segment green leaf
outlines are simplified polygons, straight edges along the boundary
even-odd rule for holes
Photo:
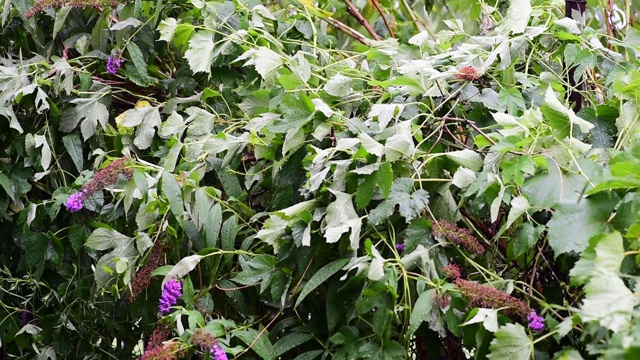
[[[506,108],[508,113],[512,115],[516,115],[521,109],[523,112],[526,108],[526,106],[522,95],[518,89],[514,87],[503,87],[499,93],[499,105],[504,108]]]
[[[530,207],[528,200],[523,196],[520,196],[513,198],[510,204],[511,208],[508,215],[507,222],[507,228],[511,227],[512,224],[523,214],[527,211]]]
[[[334,243],[340,240],[341,236],[346,232],[351,231],[349,238],[352,249],[357,250],[359,247],[360,234],[362,225],[362,220],[355,211],[351,195],[339,191],[329,190],[336,196],[336,200],[327,206],[325,219],[326,225],[324,235],[327,243]]]
[[[358,210],[365,208],[369,203],[373,194],[373,191],[376,184],[377,177],[375,173],[374,174],[366,175],[364,176],[364,180],[360,183],[356,192],[355,200],[356,206]]]
[[[218,242],[220,230],[222,223],[222,209],[220,204],[216,204],[212,206],[208,213],[204,226],[206,238],[206,247],[218,247]]]
[[[24,241],[25,248],[24,257],[24,263],[27,268],[32,269],[44,263],[46,254],[50,244],[49,238],[43,233],[29,232]]]
[[[138,76],[142,81],[136,81],[137,84],[140,85],[148,84],[153,82],[153,78],[148,75],[147,67],[147,63],[142,52],[136,43],[132,42],[128,42],[127,49],[133,63]],[[160,120],[158,116],[158,126],[160,122]]]
[[[0,185],[7,195],[13,201],[15,201],[15,194],[12,186],[11,181],[4,173],[0,172]]]
[[[343,97],[349,94],[351,90],[351,83],[352,79],[343,75],[338,73],[329,79],[325,84],[323,88],[328,94],[334,96],[339,97]]]
[[[502,360],[506,359],[513,360],[530,360],[533,353],[533,344],[522,325],[509,323],[503,326],[495,333],[495,337],[490,344],[490,353],[487,358],[491,359]]]
[[[53,29],[52,38],[55,38],[58,33],[62,28],[65,24],[66,19],[68,15],[72,8],[71,6],[67,6],[65,5],[60,8],[56,13]]]
[[[113,249],[112,251],[104,255],[100,258],[95,266],[95,275],[96,285],[98,289],[103,289],[107,287],[111,281],[115,281],[117,274],[115,271],[120,261],[128,267],[134,266],[134,260],[139,254],[135,247],[135,239],[122,234],[115,230],[104,228],[98,228],[89,237],[85,243],[86,247],[99,251]]]
[[[82,142],[79,135],[76,132],[71,134],[67,135],[62,138],[64,146],[72,160],[78,172],[82,172],[84,168],[83,161],[84,160],[82,148]]]
[[[335,260],[328,264],[324,266],[313,275],[305,285],[297,299],[294,307],[296,307],[314,290],[337,272],[349,262],[349,259],[345,258]]]
[[[615,139],[617,135],[616,120],[619,116],[619,112],[617,108],[611,106],[604,105],[594,108],[582,108],[577,115],[593,124],[594,126],[590,131],[591,137],[590,142],[594,147],[605,148],[609,148],[615,146]]]
[[[275,358],[274,354],[274,350],[272,345],[268,338],[268,334],[266,331],[260,332],[254,329],[245,329],[247,330],[235,331],[234,330],[233,334],[253,350],[260,357],[265,360],[271,360]]]
[[[414,305],[411,313],[409,323],[409,327],[406,335],[409,337],[414,334],[416,330],[420,327],[420,325],[430,317],[430,313],[433,307],[434,301],[434,296],[437,296],[435,289],[429,289],[421,294]]]
[[[634,293],[625,285],[624,281],[613,272],[605,270],[600,270],[589,281],[585,287],[585,291],[586,295],[581,307],[579,313],[583,321],[598,321],[600,325],[605,327],[614,332],[617,332],[627,327],[630,323],[634,307],[636,302]]]
[[[94,50],[98,50],[104,53],[108,53],[108,46],[110,34],[109,26],[111,21],[110,20],[111,9],[105,9],[102,13],[93,27],[91,36],[90,38],[91,44]]]
[[[417,217],[429,203],[429,194],[423,189],[414,190],[414,180],[407,178],[399,178],[394,181],[390,191],[389,197],[369,213],[369,221],[374,224],[380,224],[394,213],[396,205],[398,206],[400,215],[404,217],[408,222]]]
[[[322,350],[313,350],[301,354],[297,356],[294,360],[313,360],[325,352]]]
[[[69,133],[75,129],[81,121],[81,132],[84,139],[86,140],[94,135],[96,131],[97,124],[100,123],[103,128],[106,126],[109,118],[108,106],[110,102],[110,86],[101,84],[94,82],[91,87],[90,92],[90,96],[86,98],[74,98],[68,102],[77,106],[65,111],[62,117],[59,129],[63,132]]]
[[[622,235],[617,230],[612,233],[605,234],[591,238],[589,247],[583,253],[580,259],[570,271],[571,283],[578,285],[584,284],[592,276],[602,269],[614,272],[618,272],[625,257],[625,252]]]
[[[612,194],[603,194],[605,193],[592,196],[577,203],[572,203],[565,202],[558,206],[548,224],[548,236],[549,244],[554,251],[556,257],[561,254],[571,252],[580,253],[586,249],[590,238],[605,232],[609,229],[609,220],[618,202],[617,197]]]
[[[272,81],[283,64],[281,55],[266,47],[261,46],[256,49],[251,49],[247,51],[235,60],[236,61],[249,60],[245,62],[244,66],[254,65],[256,70],[265,81]]]
[[[383,162],[380,166],[376,173],[376,181],[381,193],[384,198],[389,198],[390,192],[394,178],[393,170],[390,162]]]
[[[445,155],[459,165],[470,169],[474,171],[480,171],[483,165],[483,160],[481,156],[477,153],[473,151],[468,149],[463,150],[447,152]]]
[[[523,33],[526,29],[532,13],[531,0],[511,0],[506,16],[498,26],[496,30],[500,32],[518,34]]]
[[[306,333],[293,332],[284,336],[277,341],[273,346],[273,357],[276,358],[297,347],[298,347],[314,337],[310,334]]]
[[[545,230],[545,226],[541,225],[534,227],[531,222],[527,222],[520,225],[516,231],[514,236],[513,253],[513,257],[519,257],[532,248]]]
[[[211,66],[214,60],[214,50],[215,44],[213,31],[206,31],[199,31],[194,34],[189,41],[189,46],[184,56],[187,60],[191,68],[194,73],[201,72],[211,73]]]
[[[195,268],[201,260],[203,256],[195,254],[195,255],[188,256],[183,258],[170,269],[166,274],[162,282],[163,286],[168,281],[172,279],[178,279],[183,277]]]
[[[221,235],[221,246],[222,250],[230,251],[235,249],[235,240],[237,235],[239,231],[236,214],[226,220],[222,226]]]
[[[162,176],[162,192],[166,197],[169,203],[172,212],[176,218],[181,219],[183,212],[183,208],[182,195],[180,187],[175,178],[174,175],[166,171],[163,171]]]

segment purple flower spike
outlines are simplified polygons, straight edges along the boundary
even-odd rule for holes
[[[182,284],[178,281],[174,279],[170,279],[164,286],[163,291],[161,297],[159,301],[159,310],[161,314],[165,315],[170,312],[170,307],[176,304],[178,298],[182,296]]]
[[[107,70],[109,74],[115,75],[119,69],[121,65],[124,60],[120,55],[120,51],[118,51],[112,56],[108,56],[107,63]]]
[[[405,244],[403,243],[398,243],[397,245],[396,243],[396,248],[399,252],[403,252],[405,249]]]
[[[214,358],[216,360],[228,360],[228,358],[225,351],[221,349],[217,342],[216,342],[212,348],[210,349],[210,353]]]
[[[65,204],[66,207],[69,212],[76,212],[80,211],[83,207],[83,201],[84,193],[85,192],[81,191],[71,195],[67,200]]]
[[[537,331],[542,331],[545,327],[543,318],[537,314],[535,310],[532,310],[530,314],[526,317],[529,322],[529,326],[532,330]]]

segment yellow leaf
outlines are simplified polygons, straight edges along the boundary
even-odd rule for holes
[[[317,16],[321,18],[326,18],[331,17],[334,13],[323,10],[315,6],[315,5],[312,0],[298,0],[312,15]]]

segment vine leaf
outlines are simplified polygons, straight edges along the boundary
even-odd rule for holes
[[[549,244],[554,251],[556,257],[560,254],[571,252],[581,253],[587,248],[590,238],[601,233],[606,232],[609,226],[608,221],[618,202],[616,195],[601,193],[578,202],[562,202],[557,208],[548,224],[549,229],[548,234]]]
[[[398,205],[400,215],[404,217],[408,222],[417,217],[420,213],[429,203],[429,195],[427,191],[420,189],[413,191],[414,185],[414,180],[407,178],[399,178],[394,181],[391,187],[389,197],[369,213],[369,221],[377,225],[392,215],[395,210],[396,205]]]
[[[96,285],[98,289],[105,288],[112,279],[117,276],[114,270],[122,270],[117,273],[125,273],[125,278],[131,278],[131,270],[135,257],[139,254],[135,247],[135,239],[131,238],[112,229],[98,228],[86,239],[85,246],[93,250],[102,251],[112,249],[112,251],[102,256],[98,261],[95,267],[95,275]],[[124,270],[117,268],[119,263],[127,266]]]
[[[503,326],[495,333],[495,337],[490,345],[490,353],[487,357],[491,359],[530,360],[533,350],[533,344],[522,325],[509,323]]]
[[[414,306],[410,317],[410,321],[408,330],[406,335],[409,337],[417,330],[422,323],[428,319],[434,303],[434,296],[437,296],[435,289],[431,289],[422,293],[419,297]]]
[[[326,265],[313,275],[310,280],[306,283],[296,301],[294,308],[298,306],[309,294],[329,278],[332,276],[342,268],[350,261],[347,257],[342,259],[334,260],[334,261]]]
[[[463,324],[461,326],[478,323],[482,323],[484,328],[489,331],[495,333],[499,329],[498,320],[498,310],[494,309],[483,308],[479,308],[474,316]]]
[[[268,334],[266,331],[260,332],[254,329],[245,329],[247,330],[236,331],[232,333],[248,346],[250,346],[253,351],[264,360],[270,360],[275,358],[274,354],[274,350],[272,345],[268,338]]]
[[[511,0],[505,17],[496,30],[500,32],[504,32],[518,34],[523,33],[526,29],[532,12],[531,1],[529,0]]]
[[[355,211],[351,195],[335,190],[329,190],[336,196],[336,200],[327,206],[325,219],[326,223],[324,234],[327,243],[334,243],[338,241],[343,234],[351,230],[350,239],[351,247],[356,251],[359,246],[359,240],[362,224],[362,220]]]
[[[328,80],[323,89],[330,95],[338,97],[343,97],[349,94],[351,90],[351,83],[352,79],[341,74],[337,74]]]
[[[571,284],[581,285],[588,281],[591,276],[595,273],[597,269],[602,269],[615,272],[619,271],[625,254],[623,239],[620,233],[616,231],[615,232],[594,237],[590,241],[590,245],[583,253],[580,260],[578,261],[570,272],[571,280]]]
[[[594,276],[589,281],[585,287],[586,296],[579,312],[583,321],[598,321],[600,325],[605,327],[615,332],[627,327],[630,322],[635,304],[635,295],[613,271],[601,270]]]
[[[214,49],[215,45],[213,32],[209,31],[200,31],[193,35],[189,41],[189,46],[184,56],[194,73],[201,72],[210,73],[212,64],[214,59]],[[168,33],[164,38],[169,38]],[[173,33],[169,30],[168,31],[173,35]]]
[[[98,122],[104,129],[109,117],[108,106],[110,102],[110,95],[109,97],[110,86],[105,85],[94,82],[90,89],[90,96],[86,98],[76,98],[70,101],[75,107],[65,111],[63,115],[62,120],[59,127],[60,131],[68,133],[74,130],[81,121],[81,132],[84,139],[86,140],[95,134]]]
[[[168,281],[172,279],[176,279],[180,278],[184,276],[194,269],[203,257],[203,256],[195,254],[190,256],[185,257],[173,266],[165,276],[162,283],[163,286]]]
[[[265,47],[260,47],[257,49],[251,49],[247,51],[235,60],[236,61],[249,60],[245,62],[244,66],[254,65],[256,70],[265,81],[270,81],[277,75],[278,71],[283,65],[282,58],[279,54]]]

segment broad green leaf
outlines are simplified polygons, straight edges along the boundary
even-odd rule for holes
[[[24,242],[25,248],[24,255],[24,263],[27,268],[31,269],[35,268],[44,264],[45,258],[50,245],[50,240],[44,233],[30,232],[25,238]]]
[[[189,65],[194,73],[201,72],[211,73],[211,66],[214,60],[214,49],[215,45],[214,40],[214,32],[206,30],[208,31],[199,31],[194,34],[189,41],[189,48],[185,53],[184,58],[188,60]]]
[[[159,24],[157,29],[160,34],[159,40],[169,42],[172,40],[178,26],[178,23],[176,19],[170,17],[162,20]]]
[[[399,178],[394,181],[390,191],[389,197],[369,213],[369,221],[374,224],[380,224],[394,213],[396,205],[398,208],[399,212],[408,222],[417,217],[426,207],[429,203],[429,195],[426,190],[420,189],[414,190],[414,180],[407,178]]]
[[[222,209],[220,204],[215,204],[209,211],[208,215],[204,224],[205,233],[206,237],[206,247],[219,247],[218,241],[219,237],[220,229],[222,225]]]
[[[512,115],[516,115],[520,110],[524,111],[526,107],[524,100],[521,93],[517,88],[513,87],[503,87],[499,93],[499,102],[500,106],[507,108],[507,112]]]
[[[546,119],[555,121],[550,125],[559,131],[558,134],[561,140],[570,135],[569,129],[570,129],[572,125],[577,125],[582,133],[587,133],[595,126],[592,124],[577,116],[572,109],[568,108],[559,101],[554,92],[551,86],[549,86],[545,94],[545,103],[546,107],[541,108]]]
[[[110,23],[110,9],[105,9],[102,13],[93,27],[91,37],[90,36],[91,45],[94,50],[98,50],[104,53],[108,53],[109,51],[108,46],[110,35],[109,27]]]
[[[414,334],[421,324],[429,319],[429,315],[433,307],[434,302],[434,298],[437,294],[435,289],[429,289],[421,294],[414,305],[410,316],[409,327],[406,335],[410,337],[410,336]]]
[[[558,353],[554,356],[553,360],[584,360],[584,359],[577,350],[569,349],[565,350],[561,351],[563,352]]]
[[[102,228],[94,230],[90,236],[86,239],[85,246],[94,250],[101,251],[114,248],[133,240],[133,239],[112,229]]]
[[[388,125],[394,117],[399,117],[402,113],[405,107],[404,105],[400,104],[376,104],[372,106],[372,107],[368,115],[369,120],[377,117],[378,125],[380,130],[384,130]]]
[[[65,24],[66,19],[69,13],[73,7],[64,5],[56,13],[53,30],[52,37],[53,38],[55,38],[58,33],[63,27]]]
[[[324,353],[324,350],[311,350],[313,351],[308,351],[297,356],[294,360],[311,360],[315,359],[319,356]]]
[[[294,332],[286,335],[279,339],[273,346],[273,352],[274,359],[301,345],[314,337],[307,333]]]
[[[15,193],[11,183],[11,181],[7,176],[7,175],[1,172],[0,173],[0,185],[7,195],[13,201],[15,201]]]
[[[110,86],[105,85],[94,82],[91,86],[89,97],[72,99],[68,102],[76,106],[67,110],[63,114],[59,129],[63,132],[69,133],[75,129],[81,121],[81,132],[84,139],[86,140],[94,135],[99,122],[104,129],[108,121],[109,117],[108,106],[110,102]]]
[[[613,147],[615,144],[615,139],[617,134],[616,121],[619,115],[618,109],[611,106],[603,105],[596,108],[582,108],[577,115],[593,124],[594,126],[590,131],[591,137],[590,142],[594,147],[605,148]]]
[[[128,43],[127,48],[128,52],[135,67],[135,69],[140,78],[144,81],[143,84],[148,83],[152,83],[153,79],[148,75],[147,66],[147,62],[138,45],[132,41]],[[160,122],[158,118],[158,126]]]
[[[495,333],[499,329],[498,322],[498,310],[496,309],[478,308],[475,316],[470,319],[461,325],[461,326],[478,323],[482,322],[484,328],[488,331]]]
[[[480,171],[483,164],[483,160],[481,156],[477,153],[473,151],[468,149],[462,150],[449,152],[444,155],[449,158],[458,164],[474,171]]]
[[[76,168],[78,172],[82,172],[84,168],[83,163],[84,159],[82,147],[82,142],[79,135],[76,133],[71,133],[73,134],[66,135],[62,137],[63,143]]]
[[[136,28],[144,24],[141,21],[134,17],[130,17],[128,18],[123,20],[119,20],[118,22],[111,26],[110,30],[112,31],[116,31],[124,29],[130,26],[134,28]]]
[[[343,97],[347,95],[351,92],[351,83],[352,79],[348,77],[341,74],[336,74],[327,81],[324,86],[323,89],[330,95],[338,97]]]
[[[591,278],[585,287],[586,296],[579,311],[582,320],[586,322],[591,321],[598,321],[600,325],[605,327],[614,332],[617,332],[629,326],[636,301],[635,295],[613,271],[601,270]]]
[[[297,299],[294,307],[296,307],[314,290],[337,272],[349,262],[349,259],[344,258],[342,259],[335,260],[328,264],[324,266],[313,275],[305,285]]]
[[[625,252],[622,235],[617,230],[609,234],[605,234],[591,238],[589,247],[583,253],[580,259],[574,266],[570,272],[572,284],[584,284],[593,275],[601,270],[605,270],[614,272],[618,272],[625,257]]]
[[[351,247],[356,251],[359,246],[359,241],[362,224],[362,220],[355,211],[351,195],[335,190],[329,190],[336,196],[336,200],[327,206],[326,211],[324,234],[327,243],[336,243],[344,233],[350,232],[349,236]]]
[[[523,214],[527,211],[530,207],[528,200],[523,196],[519,196],[512,199],[511,204],[511,209],[508,216],[507,221],[507,227],[511,227],[512,224]]]
[[[544,231],[546,226],[540,225],[534,227],[531,222],[525,222],[518,227],[514,236],[513,253],[513,257],[518,257],[522,255],[531,249],[536,243]]]
[[[531,0],[511,0],[506,16],[498,26],[496,30],[507,34],[511,33],[518,34],[523,33],[526,29],[530,19],[532,12]]]
[[[183,258],[170,269],[166,274],[163,280],[162,284],[163,286],[168,281],[172,279],[179,279],[183,277],[195,268],[203,257],[203,256],[195,254],[195,255],[188,256]]]
[[[113,249],[112,251],[102,256],[95,265],[95,278],[97,289],[105,289],[111,282],[116,280],[117,274],[116,270],[120,270],[122,274],[135,263],[135,259],[139,254],[135,247],[135,239],[122,234],[113,229],[99,228],[94,231],[89,237],[85,243],[86,247],[99,251]],[[124,279],[126,284],[130,279],[131,275],[129,271],[129,275]],[[120,269],[117,268],[120,263]],[[123,264],[126,268],[122,268]]]
[[[500,327],[490,345],[490,353],[488,356],[489,359],[504,360],[502,359],[519,360],[530,360],[533,353],[533,343],[525,331],[522,325],[510,323]]]
[[[221,247],[223,250],[230,251],[235,248],[235,240],[237,235],[239,231],[236,214],[230,217],[223,223],[221,233]]]
[[[253,350],[260,357],[265,360],[270,360],[275,359],[273,346],[272,345],[268,338],[268,333],[265,331],[260,332],[254,329],[250,328],[249,329],[238,331],[234,331],[233,334]]]
[[[172,212],[176,218],[180,219],[182,218],[183,210],[182,193],[180,187],[173,174],[163,170],[162,177],[162,192],[166,197],[169,203]]]
[[[255,69],[262,77],[266,81],[270,81],[274,79],[278,71],[283,64],[282,56],[266,47],[262,47],[262,46],[257,49],[250,49],[234,61],[239,61],[249,59],[249,60],[245,62],[244,66],[254,65]]]
[[[549,244],[554,251],[556,257],[561,254],[571,252],[580,253],[586,249],[590,238],[605,232],[609,229],[609,220],[618,202],[618,198],[611,194],[598,194],[577,203],[564,202],[557,206],[552,218],[547,225],[548,227],[548,236]]]
[[[373,194],[373,191],[376,184],[377,178],[375,174],[365,175],[364,180],[360,183],[356,192],[355,200],[356,206],[358,210],[365,208],[369,203]]]

